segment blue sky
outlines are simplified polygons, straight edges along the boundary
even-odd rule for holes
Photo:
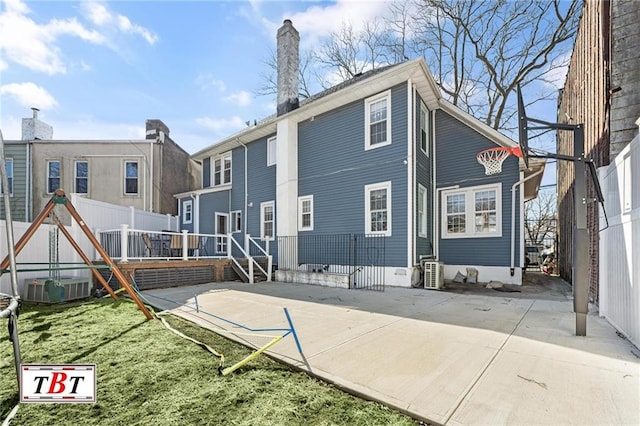
[[[305,2],[295,1],[123,1],[97,2],[3,0],[0,7],[0,123],[5,139],[20,139],[21,119],[31,115],[30,106],[40,108],[40,118],[54,127],[54,139],[123,139],[144,138],[144,123],[147,118],[160,118],[171,129],[171,137],[189,153],[194,153],[243,128],[248,120],[260,119],[276,111],[273,97],[254,95],[262,83],[260,75],[268,70],[263,61],[275,47],[275,32],[285,18],[291,19],[301,35],[301,49],[313,48],[332,31],[337,31],[346,19],[356,28],[364,22],[386,13],[389,4],[381,1],[346,0]],[[552,121],[553,116],[535,116]]]

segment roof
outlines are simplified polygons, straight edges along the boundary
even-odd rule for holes
[[[276,123],[281,120],[291,118],[299,122],[349,103],[375,94],[411,79],[429,109],[438,109],[438,102],[441,97],[440,90],[428,70],[423,58],[413,60],[378,68],[358,75],[351,79],[323,91],[304,100],[298,108],[280,116],[272,115],[258,122],[254,125],[229,136],[193,154],[191,158],[198,160],[227,151],[233,148],[276,133]]]

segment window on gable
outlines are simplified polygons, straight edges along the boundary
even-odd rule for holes
[[[231,214],[231,232],[234,233],[241,232],[242,230],[242,213],[239,209],[238,211],[232,211]]]
[[[60,177],[61,179],[61,165],[60,161],[52,160],[47,162],[47,194],[53,194],[56,190],[60,188],[61,184]]]
[[[213,164],[213,186],[217,186],[231,183],[231,171],[232,167],[231,156],[230,152],[219,157],[214,159]]]
[[[276,157],[277,139],[276,137],[272,137],[267,140],[267,166],[275,165],[276,163]]]
[[[500,200],[501,184],[467,188],[447,191],[443,193],[443,228],[442,232],[443,238],[470,237],[498,237],[502,235],[501,226],[501,204]]]
[[[427,193],[426,188],[419,184],[418,185],[418,196],[417,203],[418,215],[417,219],[418,225],[418,233],[419,237],[427,237]]]
[[[314,226],[313,215],[313,195],[307,196],[299,197],[298,202],[298,229],[301,231],[308,231],[313,230]]]
[[[274,232],[275,228],[275,207],[273,201],[261,203],[261,238],[264,240],[274,240],[275,234]]]
[[[74,180],[74,192],[81,194],[88,194],[89,165],[87,161],[75,161]]]
[[[390,103],[391,96],[390,91],[388,91],[365,100],[365,150],[371,149],[387,145],[391,143]]]
[[[13,159],[5,159],[5,165],[8,183],[8,192],[11,196],[13,193]],[[4,189],[2,185],[2,181],[0,179],[0,193],[4,193]]]
[[[125,195],[137,195],[139,190],[139,176],[138,161],[125,161],[125,178],[124,182],[125,186]]]
[[[192,223],[193,215],[193,204],[192,200],[188,200],[183,202],[183,209],[182,214],[183,220],[183,224],[190,224]]]
[[[384,182],[365,186],[365,232],[368,234],[375,234],[387,236],[391,236],[391,182]]]
[[[429,117],[429,113],[425,105],[421,102],[420,109],[420,147],[424,154],[428,156],[430,155],[429,136],[429,123],[428,121]]]

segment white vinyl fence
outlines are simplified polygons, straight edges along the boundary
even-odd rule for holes
[[[89,199],[72,194],[69,199],[87,225],[95,234],[101,230],[119,228],[124,224],[148,231],[178,230],[178,217],[169,215],[146,212],[129,207],[119,206]],[[53,253],[57,253],[58,263],[82,263],[82,259],[75,251],[63,234],[59,233],[56,249],[55,238],[50,237],[50,230],[58,228],[54,225],[42,224],[24,248],[17,256],[18,270],[31,269],[48,269],[50,257]],[[95,250],[77,223],[73,220],[71,226],[66,228],[86,255],[93,260],[99,259]],[[21,295],[24,282],[39,278],[49,278],[49,271],[45,271],[18,272],[18,282]],[[0,255],[3,260],[8,253],[5,221],[0,221]],[[92,274],[88,269],[60,270],[60,277],[88,277]],[[29,227],[31,223],[17,222],[13,222],[14,241],[17,242]],[[0,292],[11,293],[10,274],[6,273],[0,277]],[[73,267],[73,265],[59,265],[63,267]],[[65,209],[61,205],[56,209]],[[31,264],[35,262],[41,263],[39,265]]]
[[[640,136],[634,139],[631,144],[624,148],[610,165],[599,169],[598,173],[605,199],[605,206],[609,224],[608,228],[600,232],[600,260],[599,307],[600,315],[604,317],[639,348],[640,346]],[[600,230],[607,225],[601,210],[600,215]]]

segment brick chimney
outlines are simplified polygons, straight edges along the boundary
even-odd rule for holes
[[[299,52],[299,33],[293,26],[291,20],[285,19],[281,28],[277,30],[277,115],[279,116],[287,113],[299,107],[298,92]]]
[[[51,140],[53,135],[53,130],[52,126],[43,122],[38,119],[39,108],[32,107],[32,118],[22,118],[22,140]]]

